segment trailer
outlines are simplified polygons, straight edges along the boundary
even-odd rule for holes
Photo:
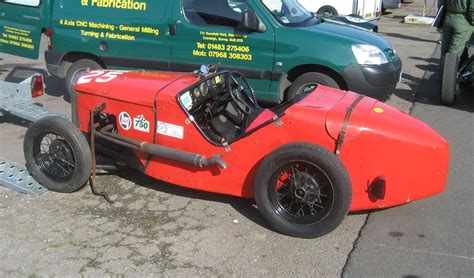
[[[30,122],[35,122],[43,118],[51,116],[57,116],[68,119],[67,116],[48,110],[39,105],[34,102],[34,98],[44,95],[45,86],[43,80],[43,75],[36,74],[18,84],[4,81],[0,81],[0,118],[8,115],[12,115],[21,118]],[[0,153],[0,185],[7,187],[18,192],[36,196],[48,190],[36,181],[29,173],[25,167],[4,157]]]
[[[299,0],[299,3],[303,5],[306,9],[317,14],[322,15],[334,16],[337,15],[350,15],[356,17],[362,18],[368,20],[375,20],[381,17],[382,4],[382,0],[342,0],[338,1],[322,0]]]

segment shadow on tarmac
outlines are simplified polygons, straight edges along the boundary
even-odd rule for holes
[[[409,36],[397,33],[393,33],[381,32],[378,34],[385,36],[386,36],[403,39],[411,41],[417,41],[424,42],[437,43],[437,41],[435,40],[428,40],[417,37]]]
[[[427,68],[427,74],[426,72],[425,77],[421,82],[423,83],[416,97],[416,103],[421,103],[425,104],[438,106],[442,106],[440,98],[440,82],[441,78],[439,72],[439,59],[435,59],[438,63],[434,63],[430,64]],[[470,86],[461,86],[461,93],[456,98],[454,105],[446,108],[448,108],[474,113],[474,87]]]
[[[430,64],[426,65],[416,65],[417,68],[425,71],[425,74],[423,78],[417,78],[407,74],[403,74],[402,76],[406,83],[410,88],[410,90],[398,90],[394,93],[399,97],[408,100],[408,96],[416,91],[415,104],[420,103],[438,106],[442,106],[440,99],[440,81],[441,79],[439,69],[440,65],[439,50],[439,46],[433,57],[427,59],[416,57],[409,57],[409,59],[424,61]],[[474,86],[463,86],[461,89],[461,94],[456,97],[455,105],[446,108],[449,108],[474,113]]]
[[[110,173],[135,184],[149,189],[168,194],[187,198],[228,204],[244,217],[268,230],[275,231],[262,217],[255,205],[254,199],[248,199],[212,193],[191,189],[168,183],[154,179],[134,170],[127,169],[115,171]],[[106,188],[111,192],[109,192],[112,196],[114,190],[110,188]],[[120,200],[120,194],[116,200]],[[100,182],[97,187],[101,187]]]

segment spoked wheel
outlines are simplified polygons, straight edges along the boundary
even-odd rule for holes
[[[59,117],[48,117],[35,122],[28,130],[25,136],[24,145],[24,152],[27,168],[32,176],[41,184],[52,191],[63,192],[74,192],[81,188],[87,181],[90,176],[92,164],[91,154],[88,142],[81,132],[71,123]]]
[[[63,182],[71,179],[75,170],[76,166],[75,156],[70,143],[62,135],[49,131],[45,131],[37,137],[34,143],[33,154],[34,159],[37,165],[42,171],[46,175],[53,180],[57,182]]]
[[[279,148],[264,159],[257,171],[254,187],[255,200],[262,215],[275,229],[284,234],[297,237],[312,238],[324,235],[332,231],[340,224],[347,213],[351,200],[351,183],[344,166],[337,156],[320,146],[307,143],[292,143]]]
[[[287,163],[278,168],[271,180],[275,183],[275,190],[269,192],[272,203],[276,212],[282,217],[295,223],[308,224],[319,221],[325,217],[332,206],[334,201],[334,191],[332,182],[324,171],[312,162],[294,160]]]
[[[443,105],[450,106],[454,104],[456,96],[460,91],[458,79],[459,58],[457,54],[451,53],[447,53],[444,58],[442,70],[441,95],[441,101]]]

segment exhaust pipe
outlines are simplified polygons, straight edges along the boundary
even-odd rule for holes
[[[183,151],[159,145],[137,140],[119,135],[110,131],[113,127],[109,125],[94,133],[98,136],[102,138],[123,146],[136,149],[148,154],[162,158],[164,158],[183,163],[196,166],[202,168],[216,165],[222,169],[227,169],[227,163],[222,158],[221,154],[214,155],[208,158],[202,155]]]
[[[226,169],[227,165],[220,154],[207,158],[205,156],[198,154],[183,151],[167,147],[149,143],[143,142],[140,149],[145,153],[159,157],[177,161],[196,166],[202,168],[214,165],[218,165],[222,169]]]

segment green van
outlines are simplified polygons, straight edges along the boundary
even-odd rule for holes
[[[392,93],[401,75],[401,62],[391,45],[380,36],[371,32],[316,17],[307,11],[295,0],[60,0],[0,0],[0,51],[34,59],[38,58],[41,33],[45,33],[49,40],[48,50],[44,53],[49,74],[64,78],[69,92],[73,92],[73,86],[79,75],[88,70],[98,68],[133,68],[172,71],[191,71],[203,64],[219,63],[221,68],[240,71],[248,77],[260,100],[265,102],[278,103],[310,88],[316,83],[353,91],[383,100]]]

